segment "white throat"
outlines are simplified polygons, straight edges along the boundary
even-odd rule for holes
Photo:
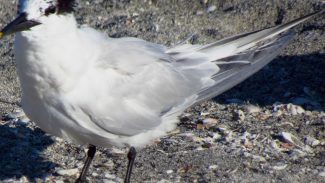
[[[84,47],[83,39],[80,39],[80,30],[73,15],[52,15],[41,19],[42,24],[34,27],[31,30],[22,32],[17,34],[15,42],[15,54],[17,65],[17,69],[21,80],[23,92],[41,91],[50,88],[54,91],[67,90],[74,85],[68,81],[76,81],[75,78],[82,72],[84,67],[87,67],[87,53]],[[26,87],[24,83],[30,83]]]

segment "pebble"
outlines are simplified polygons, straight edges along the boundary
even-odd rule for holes
[[[245,107],[247,112],[250,114],[252,114],[257,113],[261,111],[261,110],[262,109],[257,106],[252,105],[248,105]]]
[[[219,168],[218,167],[218,165],[210,165],[208,168],[211,170]]]
[[[218,120],[214,118],[208,118],[203,120],[203,125],[204,125],[208,128],[209,128],[216,125],[218,122]]]
[[[310,136],[306,136],[304,140],[305,142],[305,144],[309,145],[313,147],[314,147],[320,144],[320,141]]]
[[[95,172],[94,171],[91,175],[95,177],[97,177],[99,174]]]
[[[261,162],[266,162],[266,159],[264,157],[256,155],[250,154],[252,153],[244,152],[244,156],[247,157],[249,157],[256,161]]]
[[[283,111],[279,110],[275,111],[277,112],[272,113],[272,116],[277,117],[279,117],[283,115]]]
[[[116,179],[116,175],[111,174],[107,173],[103,176],[106,178],[111,179]]]
[[[66,170],[62,169],[56,171],[57,174],[62,176],[65,175],[71,176],[75,175],[79,173],[79,171],[76,167],[75,169],[64,169]]]
[[[168,174],[172,174],[173,172],[173,170],[167,170],[166,173]]]
[[[297,149],[293,149],[290,154],[290,158],[293,160],[298,160],[298,159],[306,156],[307,154],[306,153],[302,151]]]
[[[217,126],[217,129],[224,134],[226,134],[230,131],[226,125],[222,124],[221,124]]]
[[[235,120],[244,121],[245,119],[245,115],[243,111],[241,110],[237,110],[233,112],[233,116]]]
[[[312,116],[313,115],[311,111],[305,111],[305,115],[310,116]]]
[[[202,0],[202,3],[207,4],[209,0]]]
[[[302,147],[303,145],[303,143],[296,137],[290,133],[288,132],[281,132],[280,135],[283,139],[284,141],[290,143],[299,147]]]
[[[204,12],[200,10],[199,9],[196,13],[197,16],[200,16],[204,14]]]
[[[273,166],[272,168],[275,170],[284,170],[288,165],[287,164],[283,164],[281,165]]]
[[[318,176],[325,177],[325,171],[321,171],[323,172],[319,172],[318,175]]]
[[[208,14],[209,13],[215,11],[217,7],[215,5],[211,5],[213,6],[209,6],[207,9]]]
[[[115,165],[113,161],[112,160],[108,160],[108,161],[102,164],[102,166],[108,167],[109,168],[113,168]]]
[[[287,104],[286,107],[287,111],[291,114],[294,115],[303,114],[305,111],[303,108],[297,105],[289,104]]]
[[[233,134],[232,130],[231,132],[230,130],[226,135],[225,140],[226,142],[230,142],[234,139]]]
[[[205,116],[210,115],[210,114],[211,113],[202,111],[200,114],[201,116]]]
[[[292,115],[296,115],[305,113],[305,111],[301,106],[297,105],[295,105],[290,103],[288,104],[274,104],[273,107],[273,111],[276,112],[272,114],[275,116],[279,116],[282,115],[282,112],[286,112],[287,113]],[[275,113],[279,113],[280,114],[275,114]],[[281,112],[279,112],[280,110]]]
[[[215,140],[221,139],[223,137],[218,133],[213,133],[212,138]]]
[[[111,153],[114,154],[126,154],[126,150],[120,149],[121,148],[112,147],[110,150]]]

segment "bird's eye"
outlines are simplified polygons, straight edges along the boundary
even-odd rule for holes
[[[56,12],[56,7],[55,6],[52,6],[48,7],[45,11],[45,15],[47,16]]]

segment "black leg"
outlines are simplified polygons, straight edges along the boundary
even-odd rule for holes
[[[85,182],[87,173],[92,160],[93,160],[94,157],[96,152],[96,146],[92,145],[89,145],[88,151],[87,154],[87,158],[84,165],[80,175],[78,179],[77,178],[76,183],[81,183]]]
[[[135,159],[137,153],[134,147],[131,147],[127,156],[129,161],[128,164],[127,171],[124,183],[128,183],[130,182],[131,172],[132,174],[132,169]]]

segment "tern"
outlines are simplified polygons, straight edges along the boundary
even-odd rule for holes
[[[130,182],[132,168],[136,155],[136,148],[140,148],[150,143],[174,129],[182,112],[193,105],[216,96],[238,84],[259,70],[277,56],[294,36],[289,29],[322,12],[316,12],[282,25],[226,38],[219,41],[204,45],[195,45],[183,43],[170,47],[131,37],[119,38],[112,38],[88,26],[78,26],[74,14],[74,0],[19,0],[18,17],[2,29],[0,33],[0,38],[15,33],[14,52],[22,90],[22,106],[27,116],[46,132],[82,145],[89,144],[86,162],[76,182],[86,182],[86,174],[96,151],[96,146],[107,147],[117,146],[130,148],[128,155],[128,166],[124,182]]]

